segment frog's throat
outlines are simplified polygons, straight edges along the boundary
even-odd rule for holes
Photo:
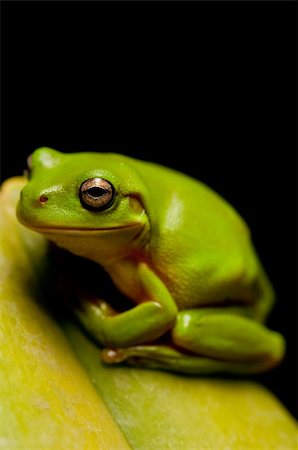
[[[48,239],[56,244],[57,246],[67,250],[74,254],[91,260],[105,266],[113,263],[117,260],[124,258],[128,256],[136,251],[140,251],[145,246],[148,241],[149,235],[149,228],[147,223],[133,223],[129,225],[116,227],[98,229],[82,228],[39,228],[34,230],[43,234]]]

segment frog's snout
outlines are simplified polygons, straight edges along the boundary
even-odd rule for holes
[[[38,200],[41,205],[42,203],[42,205],[46,203],[48,201],[48,197],[45,195],[41,195]]]

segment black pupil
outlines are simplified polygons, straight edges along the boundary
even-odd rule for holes
[[[94,187],[89,189],[88,190],[88,194],[93,197],[100,197],[105,194],[106,190],[99,187]]]

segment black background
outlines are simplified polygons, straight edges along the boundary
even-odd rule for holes
[[[268,322],[269,326],[283,333],[288,343],[287,355],[279,367],[257,378],[272,390],[292,413],[296,415],[297,393],[296,338],[297,312],[296,269],[296,75],[296,2],[108,2],[1,2],[2,30],[2,101],[1,180],[21,174],[26,164],[26,158],[35,148],[45,145],[64,151],[114,151],[165,164],[203,180],[231,202],[250,225],[254,242],[277,292],[277,302]]]

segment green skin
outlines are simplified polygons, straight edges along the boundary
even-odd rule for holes
[[[117,314],[105,298],[94,301],[81,300],[82,306],[76,313],[83,326],[104,348],[100,354],[106,363],[127,362],[131,364],[180,372],[199,374],[220,372],[251,373],[267,370],[277,364],[284,355],[284,339],[279,333],[269,330],[263,324],[272,306],[274,295],[272,287],[253,248],[248,227],[234,209],[221,197],[199,181],[166,167],[113,153],[86,153],[64,154],[48,148],[40,148],[33,153],[30,160],[31,177],[21,194],[17,212],[20,222],[72,253],[96,262],[105,269],[118,289],[132,300],[136,306],[126,311]],[[115,188],[114,201],[105,210],[88,210],[80,199],[80,187],[85,181],[94,178],[108,180]],[[170,335],[172,344],[162,345],[155,341],[166,333]]]

